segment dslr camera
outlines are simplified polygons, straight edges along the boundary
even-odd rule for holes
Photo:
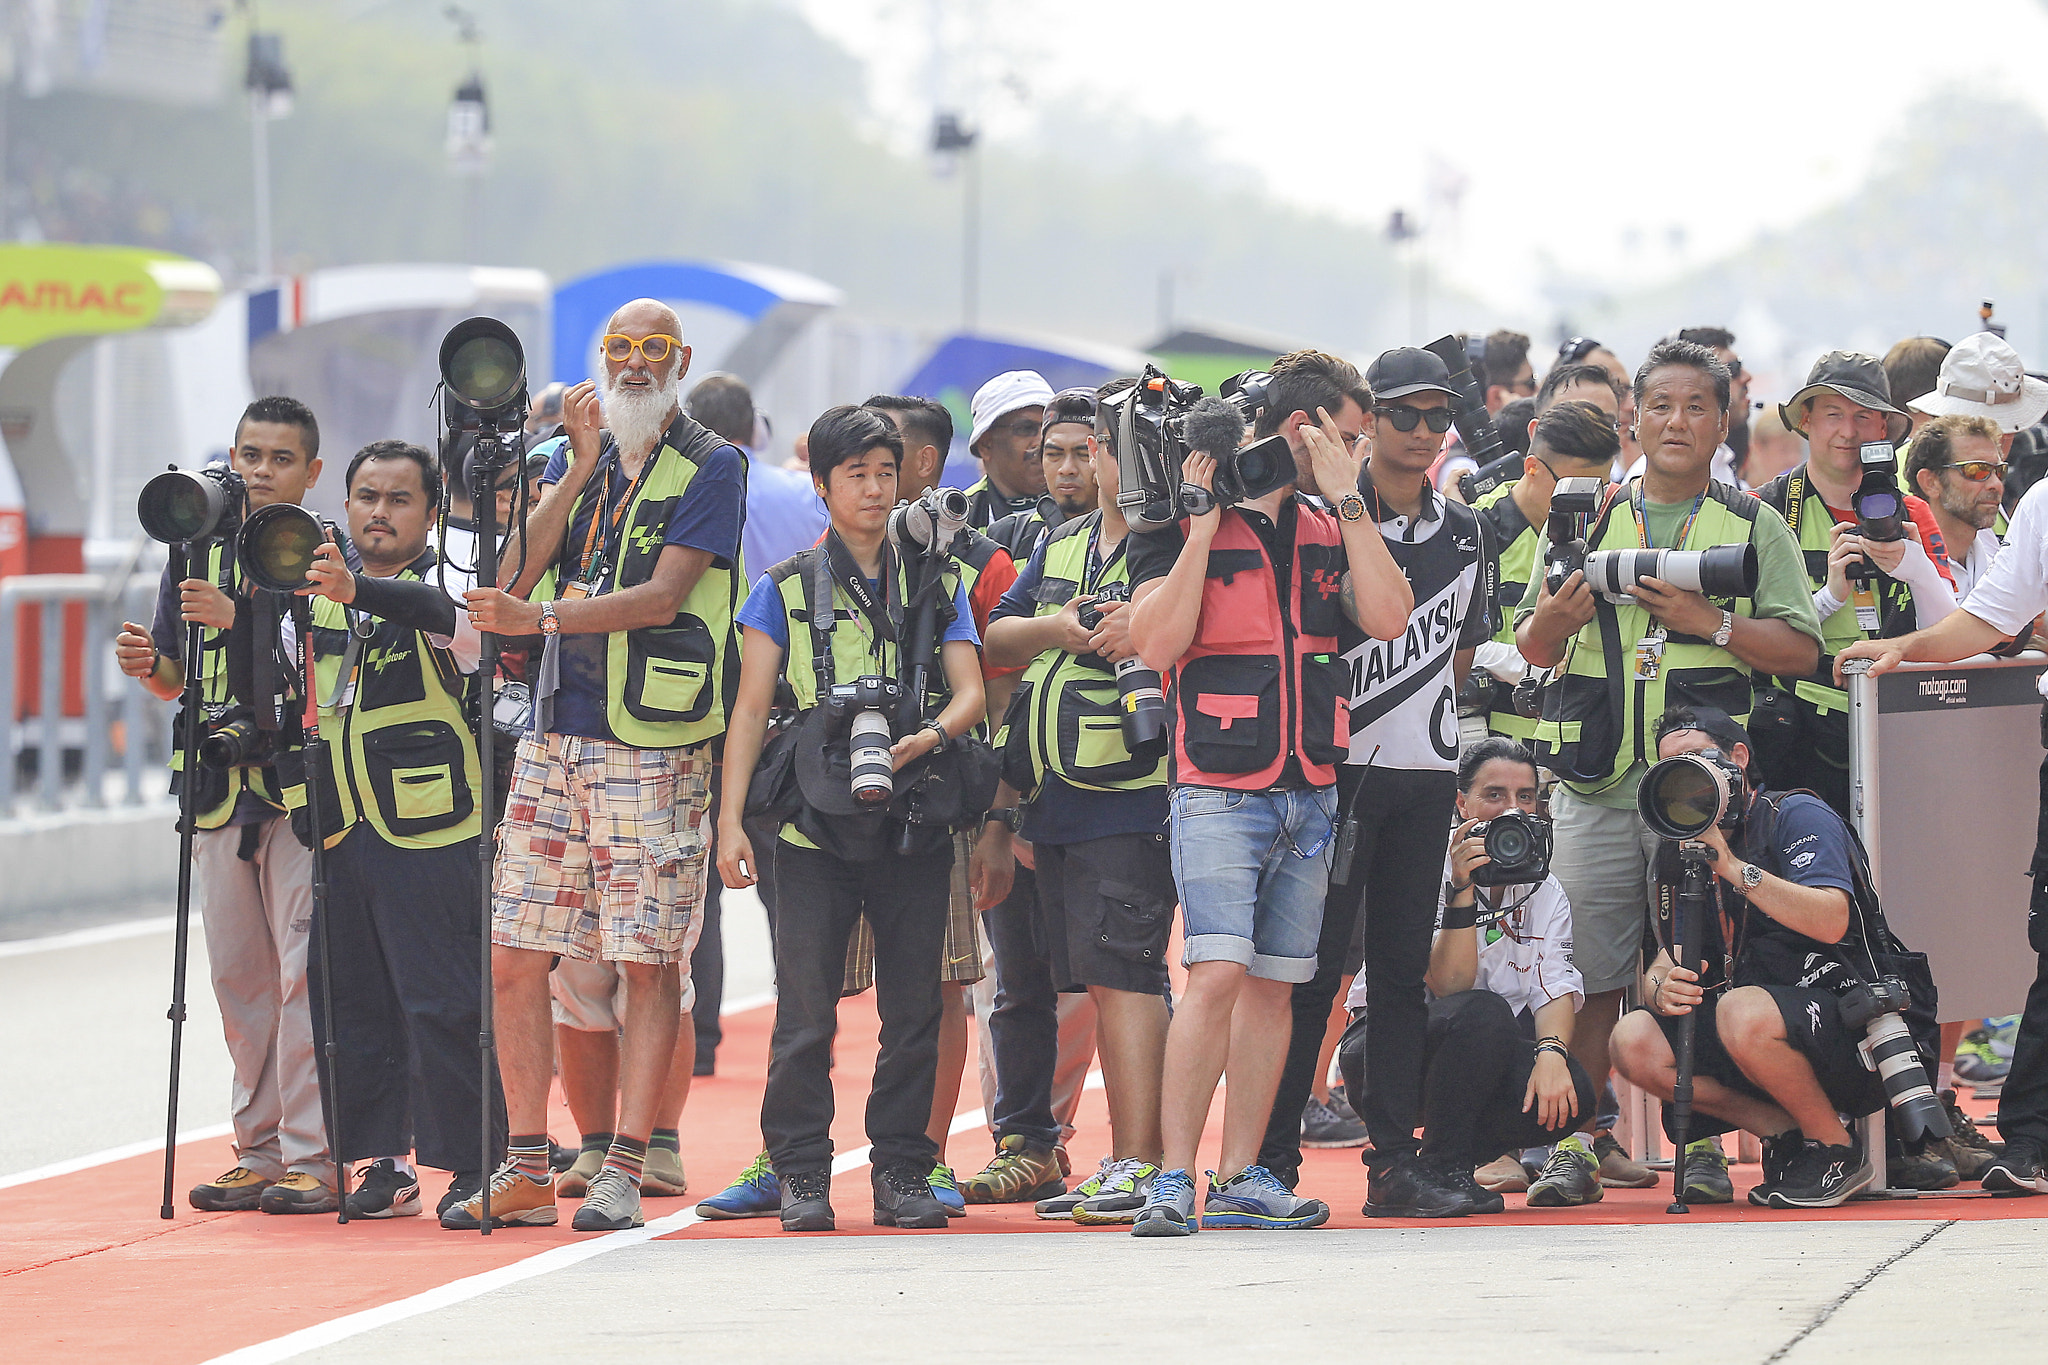
[[[1509,810],[1491,819],[1474,825],[1466,837],[1481,837],[1488,862],[1474,869],[1472,879],[1473,885],[1492,887],[1538,883],[1547,878],[1553,844],[1551,823],[1547,819],[1517,810]]]
[[[899,503],[890,513],[886,525],[886,536],[903,559],[952,555],[967,525],[971,505],[965,493],[952,488],[930,488],[914,500]]]
[[[260,727],[252,707],[232,703],[208,704],[204,709],[205,728],[200,738],[198,750],[201,763],[208,768],[223,772],[238,767],[262,767],[272,762],[285,746],[279,731]]]
[[[1895,446],[1889,441],[1862,443],[1859,453],[1863,476],[1851,498],[1851,505],[1856,517],[1856,534],[1865,540],[1891,542],[1905,538],[1903,502],[1898,489],[1898,467]],[[1848,565],[1846,576],[1853,581],[1867,581],[1875,569],[1866,558]]]
[[[1246,371],[1223,381],[1218,396],[1205,397],[1200,386],[1173,380],[1149,364],[1136,384],[1102,401],[1103,417],[1113,432],[1120,473],[1119,505],[1133,530],[1154,532],[1188,517],[1258,498],[1294,482],[1298,476],[1291,451],[1280,433],[1241,447],[1245,432],[1267,407],[1272,376],[1262,371]],[[1208,453],[1218,461],[1211,491],[1181,481],[1181,464],[1192,449]]]
[[[1135,654],[1112,665],[1119,691],[1122,733],[1125,747],[1135,758],[1156,757],[1165,753],[1169,724],[1159,672],[1145,666],[1141,658]],[[1105,586],[1077,607],[1077,616],[1082,627],[1092,632],[1100,626],[1104,617],[1099,604],[1115,601],[1129,602],[1129,585],[1120,583]]]
[[[1838,1011],[1845,1025],[1865,1033],[1858,1049],[1866,1067],[1879,1075],[1903,1141],[1917,1142],[1954,1136],[1944,1106],[1932,1090],[1922,1059],[1905,1023],[1904,1013],[1911,1003],[1908,983],[1895,977],[1884,977],[1875,982],[1857,981],[1837,996]]]
[[[1605,480],[1592,477],[1575,477],[1558,480],[1551,499],[1546,528],[1548,551],[1544,571],[1546,585],[1552,594],[1558,593],[1571,573],[1585,570],[1587,558],[1586,539],[1594,519],[1599,513],[1608,488]]]
[[[849,735],[850,783],[853,796],[864,805],[877,806],[888,802],[894,794],[894,770],[890,750],[894,740],[888,714],[899,704],[904,691],[896,680],[876,674],[832,686],[824,700],[835,723],[846,723]]]

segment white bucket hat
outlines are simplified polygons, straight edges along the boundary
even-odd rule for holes
[[[968,443],[970,450],[995,423],[1008,414],[1025,408],[1046,406],[1053,397],[1053,391],[1047,381],[1036,371],[1018,370],[999,374],[982,385],[974,395],[971,404],[972,428]]]
[[[2048,412],[2048,383],[2025,374],[2019,354],[2007,341],[1993,333],[1982,332],[1966,337],[1949,351],[1941,366],[1934,391],[1908,402],[1908,406],[1933,416],[1970,415],[1991,418],[2007,433],[2014,433],[2039,423]]]

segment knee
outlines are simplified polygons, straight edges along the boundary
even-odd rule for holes
[[[492,951],[492,969],[494,981],[509,985],[529,985],[536,982],[544,983],[551,969],[551,955],[533,950],[494,944]]]
[[[1728,1054],[1739,1061],[1769,1042],[1783,1039],[1783,1024],[1775,999],[1769,992],[1757,987],[1746,987],[1729,991],[1716,1007],[1714,1025],[1717,1036]]]
[[[1515,1013],[1505,998],[1492,991],[1473,989],[1446,997],[1438,1002],[1438,1008],[1445,1012],[1447,1027],[1462,1033],[1509,1034],[1516,1032]]]
[[[1647,1011],[1636,1011],[1626,1016],[1617,1023],[1610,1037],[1610,1062],[1631,1083],[1640,1085],[1669,1062],[1670,1056],[1669,1045],[1654,1017]]]

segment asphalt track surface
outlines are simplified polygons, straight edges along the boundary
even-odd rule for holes
[[[1330,1228],[1289,1235],[1211,1233],[1166,1243],[1036,1221],[1026,1208],[976,1209],[947,1233],[870,1228],[860,1108],[875,1049],[870,1000],[846,1001],[836,1067],[839,1235],[788,1237],[770,1220],[703,1224],[690,1211],[754,1153],[772,1005],[748,1004],[766,984],[765,931],[756,908],[733,896],[727,909],[730,1013],[719,1076],[698,1082],[683,1124],[689,1197],[647,1201],[648,1228],[595,1237],[560,1228],[448,1234],[427,1217],[337,1227],[331,1219],[158,1213],[170,933],[160,922],[110,926],[78,941],[0,942],[0,1016],[9,1037],[0,1134],[0,1361],[640,1361],[708,1352],[717,1360],[1043,1360],[1076,1351],[1134,1358],[1364,1354],[1386,1359],[1543,1361],[1640,1354],[1673,1361],[1933,1360],[2040,1361],[2048,1324],[2039,1306],[2047,1200],[1993,1200],[1964,1192],[1803,1216],[1738,1206],[1666,1217],[1666,1191],[1618,1191],[1580,1211],[1526,1211],[1444,1225],[1363,1219],[1363,1175],[1352,1152],[1309,1153],[1303,1188],[1333,1204]],[[223,1136],[228,1071],[196,935],[178,1169],[179,1192],[233,1161]],[[977,1169],[990,1149],[970,1072],[950,1154],[956,1166]],[[1100,1089],[1085,1096],[1073,1151],[1078,1174],[1107,1150]],[[566,1139],[572,1127],[558,1105],[552,1129]],[[444,1183],[428,1173],[429,1205]]]

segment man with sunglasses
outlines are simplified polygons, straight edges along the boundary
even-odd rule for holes
[[[1993,526],[2000,513],[2008,467],[2001,449],[2001,433],[1997,421],[1972,414],[1932,418],[1914,435],[1905,469],[1906,480],[1926,500],[1940,529],[1958,598],[1966,599],[1971,588],[1986,574],[2001,545]]]
[[[969,525],[983,531],[994,522],[1013,513],[1030,511],[1044,492],[1044,480],[1037,453],[1045,407],[1054,395],[1048,382],[1035,371],[1020,370],[997,375],[978,388],[971,402],[972,425],[968,449],[983,467],[983,477],[967,489],[970,499]]]
[[[600,379],[574,385],[563,400],[567,441],[551,459],[540,504],[503,549],[510,589],[473,590],[465,596],[481,630],[546,639],[534,686],[535,724],[520,745],[497,865],[493,941],[499,1044],[511,1133],[507,1162],[484,1191],[493,1220],[553,1224],[557,1215],[544,1118],[555,1053],[550,1025],[550,967],[555,958],[596,966],[604,982],[556,996],[568,1021],[585,1030],[620,1029],[617,1125],[572,1226],[586,1232],[641,1226],[642,1172],[658,1169],[679,1193],[681,1164],[668,1162],[695,1055],[688,964],[703,922],[713,741],[722,736],[739,671],[734,615],[741,591],[745,472],[743,452],[683,413],[678,390],[692,357],[672,308],[643,298],[620,307],[605,330]],[[482,1198],[444,1216],[444,1226],[477,1226]]]

